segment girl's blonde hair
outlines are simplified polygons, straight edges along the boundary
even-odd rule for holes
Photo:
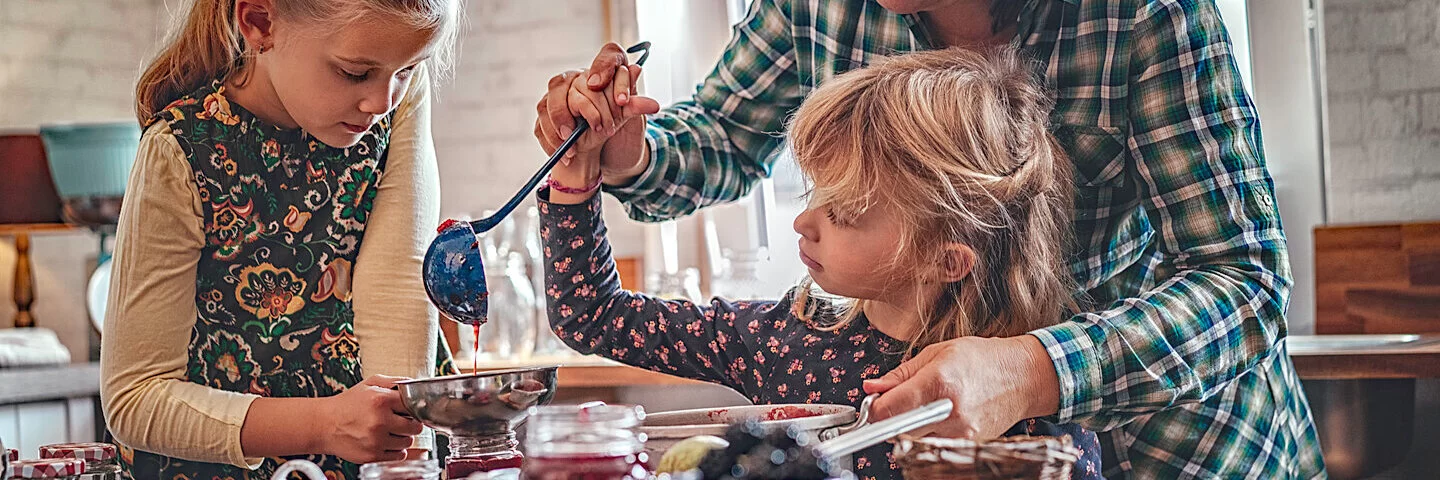
[[[977,258],[970,274],[960,281],[946,284],[942,296],[919,306],[923,323],[909,341],[909,354],[934,343],[963,336],[1011,336],[1058,323],[1067,309],[1075,310],[1073,282],[1066,264],[1070,245],[1073,180],[1068,160],[1047,126],[1052,104],[1032,70],[1013,48],[978,50],[959,48],[902,55],[837,76],[810,95],[790,121],[790,142],[798,164],[813,183],[810,193],[811,208],[829,209],[842,221],[855,218],[877,202],[888,202],[903,225],[899,250],[877,269],[881,275],[916,275],[918,265],[944,265],[947,243],[970,246]],[[796,312],[809,321],[821,303],[810,297],[810,280],[797,291]],[[864,311],[865,301],[853,301],[827,328],[840,328]]]
[[[174,33],[166,46],[140,77],[136,91],[138,120],[143,124],[156,112],[178,98],[216,79],[223,79],[245,67],[247,61],[255,55],[254,49],[245,44],[234,18],[235,0],[194,0],[183,25]],[[426,64],[433,78],[444,77],[453,61],[455,40],[459,31],[460,0],[274,0],[276,17],[331,29],[374,15],[398,20],[418,30],[432,31],[436,38],[436,50]]]

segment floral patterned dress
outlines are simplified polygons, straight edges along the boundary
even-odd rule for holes
[[[354,333],[350,285],[352,272],[384,167],[390,124],[388,117],[375,125],[357,144],[345,149],[331,147],[296,129],[286,129],[268,124],[226,99],[224,86],[216,81],[167,106],[151,120],[167,122],[190,163],[203,210],[204,243],[197,266],[195,303],[198,313],[188,346],[187,380],[218,389],[274,397],[331,397],[362,381],[359,346]],[[268,479],[283,458],[268,458],[256,471],[224,464],[189,461],[126,448],[121,455],[128,471],[136,479]],[[302,456],[320,465],[330,478],[358,478],[358,467],[331,455]],[[455,372],[443,340],[437,354],[437,374]]]
[[[546,258],[546,296],[552,327],[563,341],[581,353],[602,355],[631,365],[673,375],[715,383],[735,390],[757,404],[820,403],[858,406],[863,399],[862,381],[881,377],[901,364],[904,343],[873,328],[863,316],[836,331],[819,330],[792,314],[793,294],[778,301],[729,302],[718,298],[703,306],[687,301],[663,301],[621,289],[600,211],[599,195],[586,204],[564,205],[548,203],[542,190],[540,203],[542,239]],[[1078,426],[1030,419],[1013,426],[1005,435],[1069,435],[1084,454],[1072,470],[1074,479],[1100,479],[1101,453],[1097,435]],[[855,458],[854,473],[861,479],[897,479],[902,477],[887,444],[861,451]]]

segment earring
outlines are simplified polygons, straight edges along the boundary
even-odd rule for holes
[[[272,46],[266,45],[262,45],[258,47],[257,55],[258,54],[263,54],[269,51],[271,47]]]

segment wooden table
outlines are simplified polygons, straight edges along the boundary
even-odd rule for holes
[[[1419,334],[1419,339],[1408,344],[1364,349],[1332,349],[1297,352],[1292,351],[1290,355],[1299,376],[1303,379],[1328,380],[1352,379],[1417,378],[1440,378],[1440,334]]]

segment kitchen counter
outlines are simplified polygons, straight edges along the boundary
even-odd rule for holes
[[[0,400],[0,404],[12,404],[52,400],[61,400],[74,398],[97,397],[100,391],[100,368],[98,363],[86,363],[47,367],[14,368],[0,369]]]
[[[1440,334],[1431,333],[1412,335],[1326,335],[1292,336],[1288,338],[1290,355],[1300,378],[1317,380],[1407,378],[1440,378]]]

